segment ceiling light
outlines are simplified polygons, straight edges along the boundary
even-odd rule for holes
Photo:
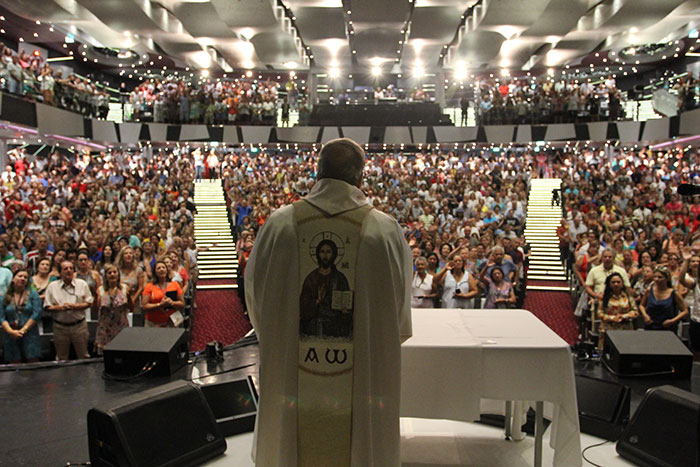
[[[329,77],[333,79],[335,79],[339,78],[340,74],[340,72],[339,68],[335,67],[333,67],[329,69]]]
[[[192,56],[192,58],[200,68],[208,68],[211,66],[212,58],[207,51],[201,51],[195,52]]]
[[[425,71],[423,67],[424,66],[418,65],[413,68],[413,76],[416,78],[420,78],[424,76]]]
[[[374,66],[371,71],[372,75],[376,77],[380,76],[382,72],[382,69],[378,66]]]

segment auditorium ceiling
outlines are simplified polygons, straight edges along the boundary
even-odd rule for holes
[[[693,34],[700,21],[700,0],[281,0],[0,0],[0,5],[27,19],[51,26],[55,35],[65,36],[92,47],[134,51],[139,57],[159,55],[169,57],[176,65],[221,72],[245,69],[268,70],[308,70],[349,72],[374,69],[386,73],[406,73],[416,69],[433,72],[443,69],[490,70],[502,68],[526,70],[581,64],[593,54],[652,44],[667,43]],[[24,39],[41,44],[41,37]]]

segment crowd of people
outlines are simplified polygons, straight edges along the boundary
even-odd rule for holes
[[[296,82],[291,80],[284,84],[269,80],[247,79],[208,79],[198,85],[192,84],[185,80],[169,79],[150,79],[138,86],[130,93],[129,101],[133,108],[132,120],[177,123],[231,124],[235,123],[275,125],[277,120],[278,109],[281,109],[282,119],[288,121],[290,110],[306,107],[306,101],[300,93]]]
[[[48,156],[35,156],[15,148],[9,152],[10,162],[0,176],[0,321],[5,362],[35,361],[48,356],[42,354],[40,334],[52,332],[58,360],[69,359],[71,344],[77,358],[97,354],[122,329],[131,323],[157,327],[183,325],[186,302],[196,276],[196,247],[193,236],[193,212],[196,208],[192,200],[194,172],[190,159],[176,150],[152,154],[118,151],[96,154],[55,152]],[[96,334],[89,337],[88,320],[97,321]],[[94,348],[87,346],[94,340]]]
[[[439,307],[470,308],[484,306],[503,308],[521,304],[524,296],[525,269],[529,250],[523,236],[529,179],[535,161],[530,153],[499,155],[495,153],[466,152],[426,152],[415,154],[384,152],[368,154],[363,190],[374,207],[395,217],[403,229],[416,263],[413,296],[413,307]],[[237,248],[242,270],[254,244],[257,231],[276,208],[301,198],[311,189],[315,175],[315,152],[303,151],[290,154],[266,152],[242,152],[224,156],[222,173],[238,235]]]
[[[560,199],[563,217],[558,233],[563,257],[570,266],[582,292],[577,307],[577,314],[589,319],[593,336],[598,335],[600,343],[606,329],[630,329],[639,327],[677,331],[687,337],[695,351],[700,350],[700,290],[697,283],[700,261],[700,198],[684,199],[676,192],[679,183],[700,183],[700,157],[694,149],[686,152],[675,149],[660,151],[645,148],[640,150],[622,150],[610,157],[601,152],[586,150],[575,158],[552,156],[549,161],[550,168],[563,178]],[[689,320],[688,335],[679,330],[679,324]]]
[[[24,51],[17,53],[3,44],[0,44],[0,79],[3,91],[35,101],[81,113],[87,117],[106,118],[109,110],[109,94],[104,88],[100,88],[89,80],[74,73],[67,74],[64,78],[62,70],[55,70],[38,54],[29,54]]]
[[[522,306],[529,250],[523,234],[530,176],[560,176],[564,182],[554,198],[561,205],[563,216],[558,232],[562,256],[576,277],[582,293],[576,313],[592,317],[598,337],[608,329],[639,327],[676,330],[690,313],[690,341],[700,348],[700,198],[682,200],[675,189],[680,182],[700,182],[700,155],[675,149],[659,152],[648,149],[619,151],[611,156],[595,150],[535,152],[524,150],[493,152],[485,150],[401,152],[387,151],[368,154],[363,190],[374,207],[397,218],[414,257],[412,307],[499,308]],[[55,340],[59,357],[66,357],[67,342],[76,345],[76,354],[83,357],[89,351],[76,335],[85,312],[98,321],[96,351],[126,324],[126,312],[144,313],[146,326],[173,326],[170,315],[185,305],[181,299],[196,271],[196,246],[192,235],[194,205],[191,199],[194,178],[221,177],[228,199],[242,276],[258,231],[274,210],[309,193],[316,175],[316,153],[308,148],[292,151],[219,147],[208,152],[177,150],[152,154],[121,152],[95,155],[54,153],[47,157],[27,155],[22,148],[11,151],[11,162],[0,177],[0,297],[0,317],[6,361],[35,360],[39,325],[64,333],[68,341]],[[66,287],[72,287],[72,300],[67,302]]]
[[[621,105],[621,95],[615,84],[615,79],[609,78],[594,83],[591,79],[576,80],[558,79],[545,77],[534,79],[522,79],[490,78],[477,81],[474,86],[474,104],[478,125],[517,124],[574,123],[593,121],[615,120],[624,118],[624,112]],[[470,102],[465,96],[459,102],[465,119]]]

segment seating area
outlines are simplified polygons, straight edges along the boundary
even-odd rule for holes
[[[142,153],[122,151],[94,155],[58,150],[40,155],[29,154],[23,146],[8,151],[9,162],[1,176],[3,197],[0,241],[3,251],[3,263],[15,276],[18,270],[26,270],[29,277],[28,289],[36,291],[43,301],[49,283],[65,280],[61,273],[62,262],[75,262],[77,276],[86,280],[90,286],[91,309],[86,323],[90,334],[87,351],[92,355],[99,355],[108,341],[103,337],[114,332],[109,307],[102,299],[107,295],[107,271],[115,265],[123,283],[128,285],[129,307],[120,310],[120,325],[144,325],[151,313],[144,311],[148,286],[158,282],[154,272],[162,260],[167,266],[167,276],[178,291],[182,320],[176,324],[191,333],[195,317],[194,308],[197,277],[197,248],[193,236],[193,216],[197,209],[192,199],[194,171],[188,158],[175,158],[173,151],[161,152],[148,161]],[[22,356],[27,361],[54,360],[53,335],[55,320],[44,302],[31,337],[41,341],[41,352]],[[18,358],[5,353],[4,361],[13,362]],[[83,253],[87,256],[85,263],[77,260]],[[11,284],[7,279],[2,296]],[[12,339],[8,333],[2,339]]]

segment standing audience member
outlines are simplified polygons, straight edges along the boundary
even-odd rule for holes
[[[500,267],[496,266],[492,268],[489,276],[487,276],[488,285],[485,302],[483,308],[488,309],[502,309],[515,306],[516,300],[515,294],[511,283],[504,280],[504,275],[503,271]]]
[[[97,298],[99,314],[98,323],[95,340],[95,345],[97,353],[101,355],[104,348],[121,330],[129,326],[127,314],[132,307],[131,297],[127,285],[122,283],[118,267],[114,264],[107,266],[105,273],[105,277],[104,284],[97,288]]]
[[[434,308],[434,300],[437,296],[437,291],[433,283],[433,276],[432,276],[426,272],[428,262],[424,257],[420,257],[415,260],[415,271],[413,276],[412,289],[412,293],[411,308]]]
[[[599,328],[599,347],[602,348],[604,338],[606,330],[630,330],[634,329],[633,319],[638,316],[637,307],[634,298],[624,286],[624,280],[620,273],[614,272],[606,278],[603,299],[597,302],[597,310],[596,317],[602,321]]]
[[[177,282],[173,281],[165,262],[161,261],[155,263],[153,279],[146,286],[143,292],[142,308],[146,313],[146,327],[173,327],[174,325],[170,318],[175,312],[181,310],[184,306],[183,292],[180,286]]]
[[[685,302],[678,293],[674,290],[670,273],[666,267],[657,267],[654,272],[654,280],[653,284],[647,291],[639,307],[645,323],[645,329],[650,330],[670,330],[677,333],[678,327],[678,322],[689,314]]]
[[[478,291],[476,282],[474,278],[464,267],[464,259],[459,255],[447,263],[447,266],[434,276],[433,282],[443,286],[442,301],[442,308],[460,308],[465,309],[474,307],[473,300]]]
[[[37,324],[41,316],[42,305],[38,293],[28,287],[29,275],[26,270],[20,269],[15,273],[11,284],[0,304],[0,324],[3,330],[2,337],[5,360],[10,363],[31,362],[37,362],[41,355],[41,344]]]
[[[61,272],[61,279],[50,283],[46,292],[44,305],[53,315],[53,325],[54,341],[58,360],[68,360],[71,343],[78,358],[89,358],[88,347],[89,334],[86,319],[86,311],[90,306],[93,300],[92,294],[88,285],[85,281],[74,277],[75,271],[73,263],[69,261],[63,261],[60,266]]]

